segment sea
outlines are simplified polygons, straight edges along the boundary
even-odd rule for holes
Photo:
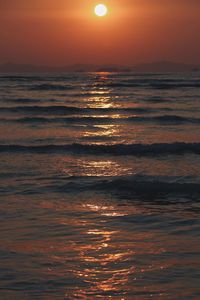
[[[200,73],[120,73],[94,72],[88,73],[0,75],[0,291],[0,300],[49,300],[94,299],[144,300],[148,299],[163,300],[200,300]]]

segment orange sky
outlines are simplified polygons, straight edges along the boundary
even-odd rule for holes
[[[199,32],[200,24],[200,0],[107,0],[103,1],[85,0],[0,0],[0,64],[9,61],[20,63],[30,63],[46,65],[65,65],[77,63],[111,64],[133,65],[138,63],[163,60],[169,60],[180,62],[200,64],[200,36]],[[94,17],[93,8],[98,2],[107,4],[109,8],[109,15],[103,18]]]

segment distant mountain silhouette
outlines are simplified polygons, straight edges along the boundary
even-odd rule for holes
[[[12,63],[8,62],[10,63],[1,64],[0,67],[0,73],[26,73],[55,72],[63,72],[61,73],[68,72],[127,72],[131,71],[131,69],[126,67],[113,65],[102,65],[82,64],[78,64],[60,67],[42,66],[33,65],[29,64],[18,64]]]
[[[77,72],[131,72],[129,71],[138,72],[175,72],[196,71],[200,71],[200,67],[194,65],[190,65],[165,61],[160,62],[148,63],[140,64],[136,65],[130,68],[125,66],[111,65],[104,65],[82,64],[78,64],[67,66],[59,67],[44,66],[40,66],[29,64],[24,64],[6,63],[0,65],[0,73],[48,73],[52,72],[54,73]]]
[[[150,63],[139,64],[133,67],[133,71],[140,72],[179,72],[192,71],[196,71],[200,70],[197,66],[193,65],[178,63],[176,63],[168,61],[162,61],[158,62],[154,62]]]
[[[0,65],[0,72],[3,73],[33,73],[50,72],[66,72],[65,68],[45,66],[41,66],[29,64],[20,64],[10,63],[11,62]]]

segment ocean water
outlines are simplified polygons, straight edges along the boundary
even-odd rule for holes
[[[163,299],[200,299],[200,120],[200,73],[165,74],[100,73],[73,73],[67,74],[22,75],[18,76],[0,75],[0,258],[0,299],[26,300],[109,299]]]

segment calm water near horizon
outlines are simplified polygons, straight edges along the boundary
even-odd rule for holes
[[[167,74],[101,73],[85,73],[30,75],[0,75],[0,210],[0,299],[27,300],[115,299],[196,300],[200,299],[200,88],[200,73]]]

